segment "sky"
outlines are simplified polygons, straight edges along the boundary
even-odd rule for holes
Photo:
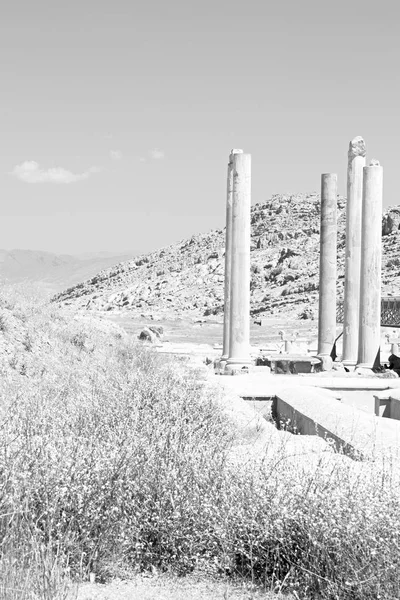
[[[231,148],[240,148],[252,155],[252,204],[265,201],[274,193],[319,192],[321,173],[337,172],[339,193],[345,194],[348,144],[357,134],[365,137],[368,159],[377,158],[384,167],[384,206],[400,204],[398,185],[400,122],[400,39],[398,28],[400,8],[394,0],[336,0],[332,3],[321,0],[239,0],[146,0],[68,0],[17,0],[2,4],[0,16],[0,249],[20,248],[70,254],[100,251],[148,252],[202,232],[224,227],[227,161]]]

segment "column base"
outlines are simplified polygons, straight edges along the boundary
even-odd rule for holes
[[[214,374],[219,375],[223,375],[227,360],[227,356],[223,356],[215,359],[213,364],[214,368]]]
[[[374,365],[370,363],[358,363],[355,368],[355,371],[358,372],[362,373],[362,371],[367,371],[372,373],[373,371]]]
[[[333,366],[333,361],[330,355],[328,354],[317,354],[316,357],[317,358],[322,362],[319,366],[321,371],[325,372],[326,371],[331,371]]]
[[[222,375],[224,374],[228,358],[227,356],[222,356],[219,360],[219,374]]]
[[[348,371],[352,372],[355,370],[357,363],[357,361],[347,360],[343,360],[341,361],[343,365]]]
[[[226,365],[225,369],[223,374],[226,375],[230,376],[245,375],[249,374],[250,365],[242,365],[244,366],[236,365]]]
[[[252,366],[252,362],[250,358],[229,358],[226,363],[224,371],[224,374],[231,375],[248,374],[251,366]]]
[[[375,376],[374,365],[370,363],[360,363],[356,365],[355,372],[356,374],[361,376],[363,375],[367,377]]]

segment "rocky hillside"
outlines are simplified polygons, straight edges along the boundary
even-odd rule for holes
[[[206,234],[197,235],[181,242],[101,271],[96,276],[57,295],[54,300],[85,309],[107,311],[131,311],[148,316],[177,317],[193,317],[217,315],[223,312],[224,257],[225,230],[216,230]],[[275,195],[265,203],[252,206],[251,265],[251,309],[254,316],[288,313],[299,318],[314,318],[318,302],[318,281],[320,198],[318,194],[302,195]],[[383,216],[383,295],[400,295],[400,206],[387,210]],[[343,294],[345,231],[345,198],[338,196],[338,296]]]

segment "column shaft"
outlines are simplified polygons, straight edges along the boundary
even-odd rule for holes
[[[348,156],[347,187],[346,224],[345,282],[344,293],[343,351],[342,356],[342,362],[346,365],[354,367],[357,361],[358,349],[359,310],[360,292],[361,233],[362,203],[363,169],[365,165],[365,144],[363,138],[359,136],[350,141]]]
[[[225,363],[229,355],[230,314],[231,273],[232,236],[232,207],[233,185],[233,165],[232,158],[234,154],[242,153],[243,151],[238,149],[234,149],[230,153],[227,172],[227,187],[226,210],[226,223],[225,246],[225,263],[224,286],[224,308],[223,331],[223,347],[221,359]],[[224,368],[224,364],[220,366]]]
[[[318,356],[330,356],[335,339],[336,327],[336,284],[337,242],[337,174],[322,174],[321,179],[321,211],[319,289],[319,310],[318,333]]]
[[[227,366],[238,367],[250,365],[250,246],[251,220],[250,216],[251,202],[251,154],[234,154],[232,158],[233,180],[232,215],[232,246],[230,312],[229,354]]]
[[[383,170],[377,161],[371,161],[370,166],[363,168],[363,200],[362,223],[361,263],[360,296],[359,345],[357,367],[372,368],[379,357],[380,343],[381,297],[381,252],[383,179]]]

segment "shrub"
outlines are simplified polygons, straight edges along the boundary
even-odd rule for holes
[[[391,489],[390,473],[374,469],[362,469],[362,476],[356,476],[351,460],[342,458],[349,464],[335,461],[330,465],[323,461],[311,472],[305,475],[303,468],[293,464],[281,472],[268,470],[236,477],[236,485],[230,488],[236,494],[229,502],[238,509],[230,512],[230,531],[226,553],[231,559],[230,570],[255,578],[276,589],[295,592],[301,597],[334,599],[397,598],[400,590],[398,579],[400,530],[396,522],[400,503],[397,489]]]
[[[23,600],[29,583],[39,598],[62,598],[72,577],[85,577],[93,570],[99,580],[133,569],[172,569],[182,574],[205,564],[220,572],[251,579],[277,591],[290,592],[302,598],[329,600],[394,599],[400,595],[400,504],[398,467],[390,462],[363,463],[330,453],[300,455],[285,447],[260,449],[257,460],[245,458],[253,446],[246,446],[241,460],[236,456],[237,432],[223,411],[216,391],[203,383],[200,375],[181,362],[166,360],[128,339],[116,328],[85,318],[74,318],[51,305],[32,310],[21,300],[7,313],[7,322],[14,327],[15,309],[28,315],[26,323],[18,319],[18,327],[29,328],[32,339],[31,351],[24,353],[27,377],[20,374],[19,342],[5,333],[9,354],[16,357],[16,368],[10,369],[8,359],[0,363],[0,521],[0,585],[16,591]]]
[[[309,320],[307,319],[314,320],[315,318],[315,312],[313,308],[305,306],[298,314],[298,318],[301,320]]]
[[[53,333],[52,361],[45,370],[35,371],[35,381],[27,383],[2,381],[0,472],[5,485],[2,506],[4,530],[13,531],[15,538],[32,539],[40,546],[60,549],[74,576],[93,570],[105,577],[114,564],[128,563],[139,568],[176,564],[178,571],[192,570],[210,525],[210,508],[215,501],[230,439],[230,430],[216,404],[204,393],[196,380],[185,375],[180,365],[167,361],[115,336],[113,345],[104,344],[111,338],[83,323],[76,324],[65,321]],[[55,321],[42,327],[53,329]],[[81,352],[90,345],[91,353]],[[23,515],[15,524],[15,515]],[[41,357],[47,362],[48,353]]]

